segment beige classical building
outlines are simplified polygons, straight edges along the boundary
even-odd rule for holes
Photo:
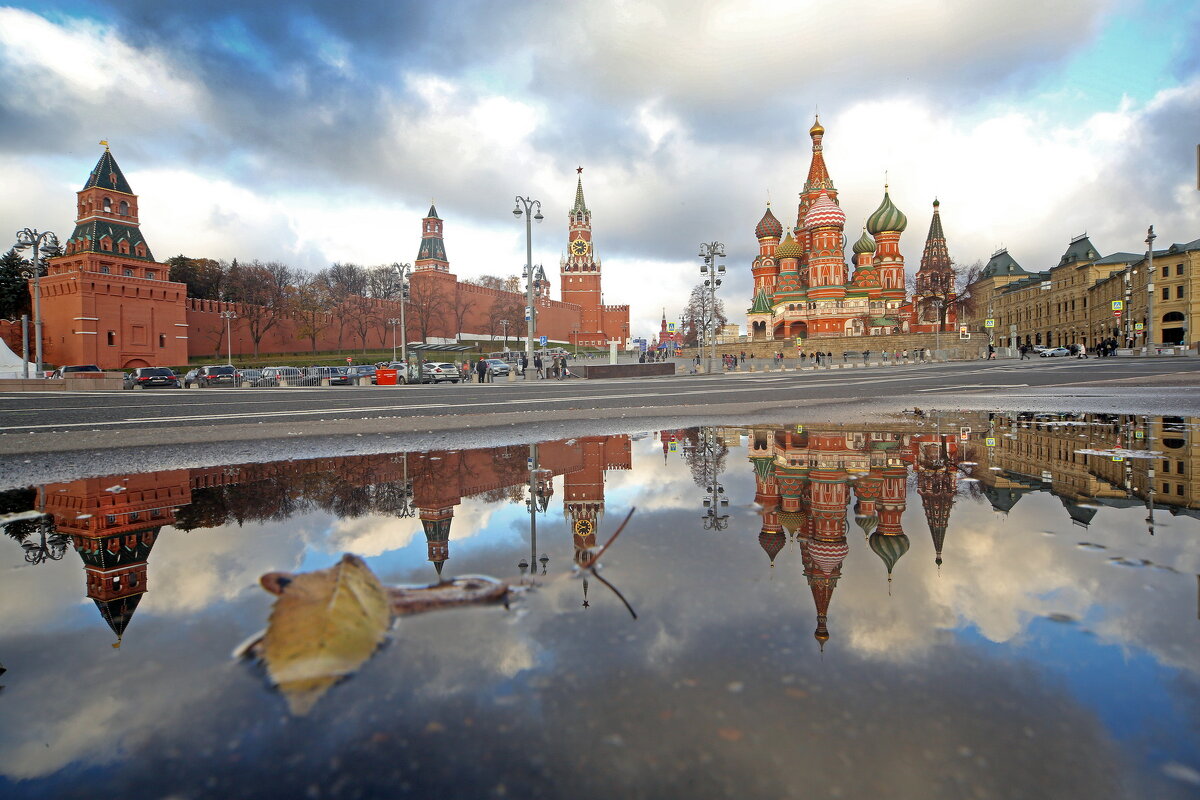
[[[1153,251],[1153,284],[1148,286],[1147,254],[1123,252],[1102,256],[1085,233],[1072,239],[1057,265],[1044,271],[1030,272],[1015,261],[1005,248],[993,254],[972,291],[976,305],[965,323],[973,330],[989,333],[997,347],[1014,347],[1021,344],[1055,346],[1086,345],[1089,349],[1110,338],[1122,346],[1190,344],[1188,320],[1200,311],[1200,239]]]

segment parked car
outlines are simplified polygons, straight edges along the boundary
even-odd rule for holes
[[[190,388],[194,385],[200,388],[205,388],[213,386],[227,386],[232,387],[237,385],[237,371],[233,366],[227,365],[220,366],[205,366],[189,371],[184,378],[184,388]]]
[[[488,358],[486,362],[493,376],[507,376],[511,370],[510,366],[501,359],[493,358]]]
[[[1044,349],[1038,354],[1043,358],[1048,357],[1067,356],[1071,355],[1071,351],[1065,347],[1054,347],[1056,348]]]
[[[422,366],[421,383],[436,383],[446,381],[457,383],[461,380],[461,373],[455,364],[447,362],[424,362]]]
[[[376,384],[377,380],[376,374],[377,372],[377,367],[373,365],[353,365],[346,368],[347,374],[356,385],[360,379],[365,377],[369,377],[372,384]]]
[[[330,385],[352,385],[354,381],[347,372],[347,367],[335,367],[321,366],[319,367],[310,367],[305,370],[306,380],[304,385],[321,385],[327,380]]]
[[[260,380],[260,386],[297,386],[302,385],[304,376],[299,368],[286,366],[264,367]]]
[[[261,386],[262,369],[244,369],[239,371],[237,376],[239,385],[247,385],[253,387]]]
[[[180,382],[177,375],[170,368],[162,367],[145,367],[134,369],[131,373],[127,373],[124,377],[124,389],[143,389],[155,387],[180,388]]]
[[[1033,352],[1041,354],[1040,353],[1050,348],[1046,346],[1038,344],[1040,345],[1033,345],[1032,348]]]
[[[99,373],[103,371],[96,365],[90,364],[88,365],[68,365],[57,368],[51,375],[52,378],[63,378],[65,374],[74,373]]]

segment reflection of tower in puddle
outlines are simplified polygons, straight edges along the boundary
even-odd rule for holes
[[[576,446],[582,453],[581,468],[564,474],[564,509],[572,532],[575,563],[580,566],[588,562],[595,547],[598,528],[603,520],[605,507],[604,478],[606,469],[631,469],[631,441],[626,435],[601,437],[585,437],[577,440]],[[583,607],[589,607],[587,595],[589,586],[586,575],[583,580]]]
[[[428,559],[441,579],[444,564],[449,558],[449,541],[455,506],[461,502],[460,487],[461,472],[465,466],[462,462],[462,453],[458,451],[437,451],[409,455],[409,474],[413,476],[413,503],[417,510],[427,542]]]
[[[808,496],[809,502],[808,535],[800,541],[805,577],[812,593],[817,615],[817,625],[814,635],[822,650],[829,637],[827,622],[828,612],[833,593],[841,576],[842,564],[849,551],[846,535],[846,510],[848,498],[848,476],[839,457],[849,448],[843,435],[810,435],[809,447],[817,451],[817,464],[809,470]]]
[[[940,434],[935,442],[919,442],[915,466],[917,474],[917,486],[935,549],[935,562],[940,570],[944,540],[957,489],[957,468],[954,461],[958,442],[949,434]]]
[[[884,563],[887,569],[887,577],[890,594],[893,569],[901,557],[908,551],[910,543],[902,528],[902,516],[906,506],[906,486],[907,470],[903,464],[887,466],[880,470],[880,493],[875,505],[878,510],[878,525],[869,537],[869,543],[872,550]]]
[[[52,515],[58,532],[69,535],[74,548],[84,562],[87,594],[118,638],[113,647],[118,647],[137,607],[148,588],[148,558],[162,526],[173,524],[176,509],[191,502],[189,472],[184,469],[45,485],[42,491],[42,511]]]
[[[779,518],[780,496],[775,474],[775,465],[769,442],[769,432],[757,430],[752,435],[749,447],[749,456],[755,472],[756,494],[755,499],[760,508],[762,517],[762,525],[759,537],[759,544],[767,555],[772,569],[775,564],[775,558],[786,543],[786,536]]]

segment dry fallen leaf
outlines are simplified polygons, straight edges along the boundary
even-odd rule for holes
[[[360,558],[346,554],[339,563],[329,569],[293,576],[274,604],[262,645],[262,657],[271,680],[284,695],[293,714],[300,716],[307,714],[324,693],[341,679],[355,672],[374,652],[386,635],[392,615],[388,594],[378,579]]]

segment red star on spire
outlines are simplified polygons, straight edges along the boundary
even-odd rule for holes
[[[578,167],[577,168],[577,173],[580,174],[582,173],[583,168],[584,167],[580,166]]]

